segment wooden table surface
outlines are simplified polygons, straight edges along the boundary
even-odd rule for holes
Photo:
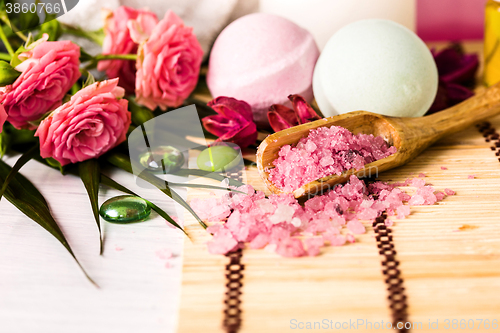
[[[34,222],[26,217],[4,198],[0,201],[0,332],[5,333],[163,333],[174,332],[177,320],[181,275],[183,234],[165,224],[165,220],[153,212],[150,220],[143,223],[120,225],[102,222],[105,238],[105,247],[103,255],[99,255],[98,233],[84,186],[79,178],[72,176],[62,176],[59,172],[31,160],[20,172],[33,182],[46,198],[53,214],[78,258],[89,274],[101,288],[96,288],[87,280],[71,257],[59,242]],[[176,210],[163,193],[139,188],[135,184],[132,175],[116,171],[113,178],[148,198],[171,214],[182,217],[182,209]],[[123,193],[107,188],[101,187],[99,202]],[[168,260],[161,258],[170,251],[174,257]],[[11,165],[16,161],[11,157],[5,160]]]
[[[403,220],[394,220],[393,236],[408,301],[409,320],[414,332],[439,332],[458,331],[483,332],[500,331],[500,201],[498,193],[500,189],[500,160],[475,126],[439,141],[407,165],[381,174],[379,180],[399,182],[424,172],[426,182],[433,184],[436,190],[453,189],[457,193],[432,206],[412,207],[410,216]],[[244,249],[241,263],[245,265],[241,300],[242,324],[240,332],[291,332],[318,323],[315,330],[371,332],[379,332],[392,320],[381,265],[382,258],[379,254],[371,223],[366,223],[367,234],[356,236],[356,243],[340,247],[325,247],[318,257],[284,258],[268,251]],[[192,236],[192,241],[185,240],[179,333],[196,332],[223,332],[224,294],[226,290],[225,265],[229,262],[227,257],[207,253],[206,242],[212,237],[203,230],[191,216],[186,215],[186,228]],[[265,190],[254,166],[245,172],[249,183],[258,189]],[[207,196],[207,190],[189,189],[188,198]],[[466,44],[467,51],[480,51],[480,43]],[[500,131],[500,116],[491,120],[493,127]],[[192,152],[191,163],[195,163],[197,152]]]
[[[67,252],[51,235],[26,217],[4,199],[0,201],[0,332],[18,333],[115,332],[218,332],[221,326],[224,257],[207,255],[203,242],[208,236],[191,222],[190,229],[196,242],[186,244],[186,255],[183,259],[183,243],[186,239],[155,214],[149,222],[130,225],[104,224],[106,250],[102,256],[98,255],[97,231],[85,190],[79,179],[72,176],[64,176],[35,162],[30,162],[20,171],[33,182],[48,200],[51,210],[80,261],[101,288],[97,289],[88,282]],[[409,296],[410,320],[423,322],[456,318],[491,319],[500,314],[500,239],[498,197],[500,165],[476,129],[472,128],[465,132],[443,140],[409,165],[384,175],[382,179],[403,179],[413,172],[428,173],[428,180],[440,189],[447,187],[457,190],[457,196],[448,198],[437,206],[412,208],[412,216],[394,226],[396,244]],[[277,332],[289,330],[291,319],[306,321],[321,318],[340,320],[348,319],[389,320],[386,293],[373,238],[370,232],[360,237],[358,243],[332,250],[328,249],[318,258],[292,260],[279,258],[264,251],[250,251],[244,257],[248,266],[245,272],[244,308],[245,313],[243,330],[247,332]],[[133,190],[143,194],[172,214],[182,215],[182,209],[176,210],[159,191],[147,192],[136,187],[130,175],[114,171],[116,177]],[[99,197],[100,203],[120,192],[103,188]],[[175,256],[169,260],[162,259],[161,253],[171,251]],[[480,43],[466,44],[468,50],[479,50]],[[264,187],[253,175],[253,182],[259,190]],[[16,161],[14,156],[3,158],[11,165]],[[459,231],[465,224],[479,227]],[[477,179],[467,180],[467,174],[477,174]],[[180,295],[182,269],[183,273],[182,301]],[[439,169],[440,164],[450,168],[445,172]],[[500,130],[500,118],[493,123]]]

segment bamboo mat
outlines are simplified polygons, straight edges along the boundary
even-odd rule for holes
[[[406,166],[388,171],[380,175],[379,180],[397,182],[422,173],[426,174],[425,180],[438,190],[453,189],[457,193],[432,206],[412,207],[410,216],[403,220],[395,220],[392,232],[407,296],[409,320],[413,326],[412,332],[445,332],[454,331],[485,332],[500,331],[491,325],[494,320],[500,325],[500,161],[476,127],[472,127],[462,132],[439,141]],[[338,247],[324,247],[319,257],[284,258],[264,250],[243,250],[242,262],[245,266],[241,299],[242,321],[240,332],[293,332],[310,323],[313,331],[339,331],[380,332],[391,320],[387,289],[381,267],[381,260],[371,224],[366,224],[367,234],[356,236],[356,243]],[[185,214],[185,228],[192,238],[185,241],[181,300],[178,329],[179,333],[206,332],[223,332],[224,294],[226,290],[225,265],[229,262],[227,257],[209,254],[205,243],[211,238],[190,215]],[[254,166],[247,171],[248,182],[260,191],[265,189]],[[207,196],[209,192],[201,189],[188,189],[188,199]],[[198,151],[191,151],[190,166],[195,168]],[[494,128],[500,131],[500,116],[490,121]],[[475,175],[475,179],[468,179],[468,175]],[[483,324],[489,320],[489,328]]]

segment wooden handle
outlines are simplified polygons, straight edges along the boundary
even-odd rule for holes
[[[430,126],[434,129],[436,136],[440,137],[463,130],[472,125],[486,120],[496,115],[500,114],[500,82],[478,94],[455,106],[429,116],[420,119],[425,122],[424,126]]]

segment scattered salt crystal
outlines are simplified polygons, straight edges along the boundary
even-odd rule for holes
[[[418,177],[423,178],[427,177],[426,176],[424,173],[420,173],[418,176]]]
[[[445,197],[445,193],[436,191],[421,178],[408,179],[404,184],[411,184],[417,189],[413,197],[394,185],[378,181],[368,185],[353,174],[345,185],[336,187],[323,195],[314,197],[308,200],[301,206],[292,194],[270,195],[267,199],[262,191],[256,191],[248,184],[237,189],[244,193],[226,193],[221,197],[211,196],[206,199],[192,199],[191,205],[195,211],[207,221],[217,221],[226,223],[214,223],[206,230],[214,236],[208,243],[209,253],[225,254],[246,243],[252,249],[264,248],[268,251],[275,252],[285,257],[308,256],[318,255],[322,246],[341,246],[348,242],[355,242],[354,234],[366,233],[366,229],[361,221],[372,221],[384,212],[399,219],[403,219],[410,214],[410,205],[431,205]],[[344,236],[340,233],[346,228],[351,232]],[[392,220],[387,219],[386,224],[392,226]],[[452,190],[446,189],[447,194]]]
[[[309,238],[303,241],[306,247],[307,255],[310,256],[317,256],[320,252],[320,248],[324,246],[324,242],[322,238]]]
[[[455,195],[456,193],[456,192],[450,189],[447,188],[444,190],[447,195]]]
[[[208,249],[210,253],[215,254],[225,254],[232,251],[237,247],[238,243],[231,233],[227,228],[222,228],[215,233],[213,238],[208,242]]]
[[[353,235],[349,234],[347,235],[346,236],[347,241],[351,243],[355,243],[355,237]]]
[[[446,195],[445,193],[441,192],[440,193],[439,191],[435,193],[435,195],[438,201],[439,201],[443,200]]]
[[[384,224],[386,225],[384,226],[391,227],[392,227],[394,223],[395,222],[389,219],[385,219]]]
[[[421,187],[425,185],[425,180],[418,178],[413,178],[411,182],[411,185],[415,187]]]
[[[269,244],[263,249],[269,252],[276,252],[277,246],[277,244]]]
[[[171,250],[167,248],[162,248],[164,249],[157,250],[155,253],[157,257],[164,260],[169,259],[173,257],[173,254]]]
[[[347,223],[347,228],[352,232],[355,234],[363,234],[367,231],[366,230],[363,224],[357,220],[352,220]]]
[[[346,242],[347,241],[345,236],[339,235],[331,235],[331,237],[326,237],[326,235],[323,235],[323,237],[325,241],[329,241],[331,246],[341,246],[345,244]]]
[[[122,247],[116,246],[115,249],[115,251],[121,251],[124,249]]]
[[[448,168],[443,166],[441,166],[441,170],[448,170]]]
[[[297,228],[301,226],[302,222],[300,218],[296,217],[295,217],[291,220],[291,224],[295,227]]]
[[[475,179],[476,175],[472,174],[474,175],[468,175],[468,179]]]

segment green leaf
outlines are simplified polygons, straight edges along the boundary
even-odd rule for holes
[[[40,26],[40,30],[37,36],[37,39],[42,37],[43,34],[46,33],[49,35],[49,41],[57,41],[61,36],[63,31],[61,25],[59,21],[55,19],[54,19],[50,21],[47,21],[41,25]]]
[[[101,230],[100,223],[98,202],[98,198],[100,177],[100,169],[98,161],[95,159],[91,159],[78,163],[79,176],[84,184],[89,197],[95,220],[99,231],[100,247],[100,253],[102,256],[103,250],[103,243]]]
[[[4,128],[9,134],[11,138],[12,145],[32,144],[38,142],[38,138],[34,136],[35,131],[33,130],[22,129],[22,130],[15,129],[11,124],[6,124],[5,123]]]
[[[40,20],[35,9],[35,12],[31,12],[29,9],[26,13],[21,13],[23,14],[19,15],[19,21],[18,19],[19,24],[18,29],[21,31],[35,28],[37,26],[40,24]]]
[[[82,88],[82,89],[95,83],[96,81],[95,82],[95,77],[89,72],[87,72],[87,78],[85,82],[83,83]]]
[[[145,107],[140,106],[136,103],[134,98],[132,97],[128,97],[127,100],[129,101],[128,108],[131,113],[131,119],[133,124],[137,126],[138,126],[154,118],[154,115],[152,111]]]
[[[60,162],[59,162],[53,158],[49,158],[51,157],[45,159],[47,163],[48,164],[52,167],[59,169],[62,175],[65,175],[65,167],[60,164]]]
[[[1,188],[0,189],[0,200],[12,179],[13,179],[21,168],[30,160],[35,156],[39,154],[38,147],[40,146],[37,144],[34,146],[22,155],[21,156],[16,162],[14,166],[10,169],[10,171],[3,182],[3,184]]]
[[[10,61],[11,66],[15,68],[18,65],[22,63],[22,60],[19,59],[19,55],[22,53],[26,52],[27,50],[24,45],[22,45],[17,49],[12,57],[11,62]]]
[[[69,25],[62,23],[63,32],[68,34],[72,34],[72,35],[85,38],[101,46],[102,46],[105,36],[104,30],[102,28],[98,30],[92,31],[88,31]]]
[[[0,133],[0,158],[4,158],[3,157],[8,151],[10,147],[11,142],[11,138],[10,134],[6,131],[5,130]]]
[[[224,190],[242,194],[247,194],[247,193],[229,188],[218,186],[202,184],[182,183],[167,182],[169,186],[177,187],[198,188],[208,189],[219,190]]]
[[[92,61],[94,58],[93,56],[86,52],[82,49],[80,51],[80,62],[83,63],[88,61]]]
[[[245,185],[245,184],[237,180],[227,177],[223,175],[212,172],[202,170],[198,169],[181,169],[172,174],[174,175],[186,177],[191,175],[201,177],[208,178],[221,181],[225,179],[229,179],[229,185],[234,186],[241,186]]]
[[[207,226],[199,217],[184,199],[172,189],[168,187],[168,184],[163,180],[157,177],[145,170],[141,174],[137,176],[143,179],[156,187],[164,193],[182,206],[192,214],[203,228],[207,228]],[[133,174],[133,169],[129,157],[123,154],[113,152],[109,154],[108,153],[107,158],[108,162],[128,172]]]
[[[97,286],[95,283],[85,271],[77,259],[59,227],[52,216],[47,203],[43,196],[31,182],[19,173],[16,174],[7,187],[4,194],[7,200],[10,202],[24,214],[30,218],[46,230],[58,240],[66,249],[74,259],[90,282]],[[0,159],[0,181],[3,183],[12,168]]]
[[[101,174],[101,182],[102,184],[126,193],[136,196],[140,197],[140,196],[123,186],[107,176],[103,174]],[[154,210],[161,216],[164,218],[171,224],[183,231],[184,234],[189,237],[182,227],[175,222],[169,215],[160,208],[153,203],[143,198],[153,210]]]
[[[9,64],[10,63],[4,61],[0,61],[0,87],[2,87],[14,83],[16,80],[21,74],[22,73],[14,69],[14,67]]]

